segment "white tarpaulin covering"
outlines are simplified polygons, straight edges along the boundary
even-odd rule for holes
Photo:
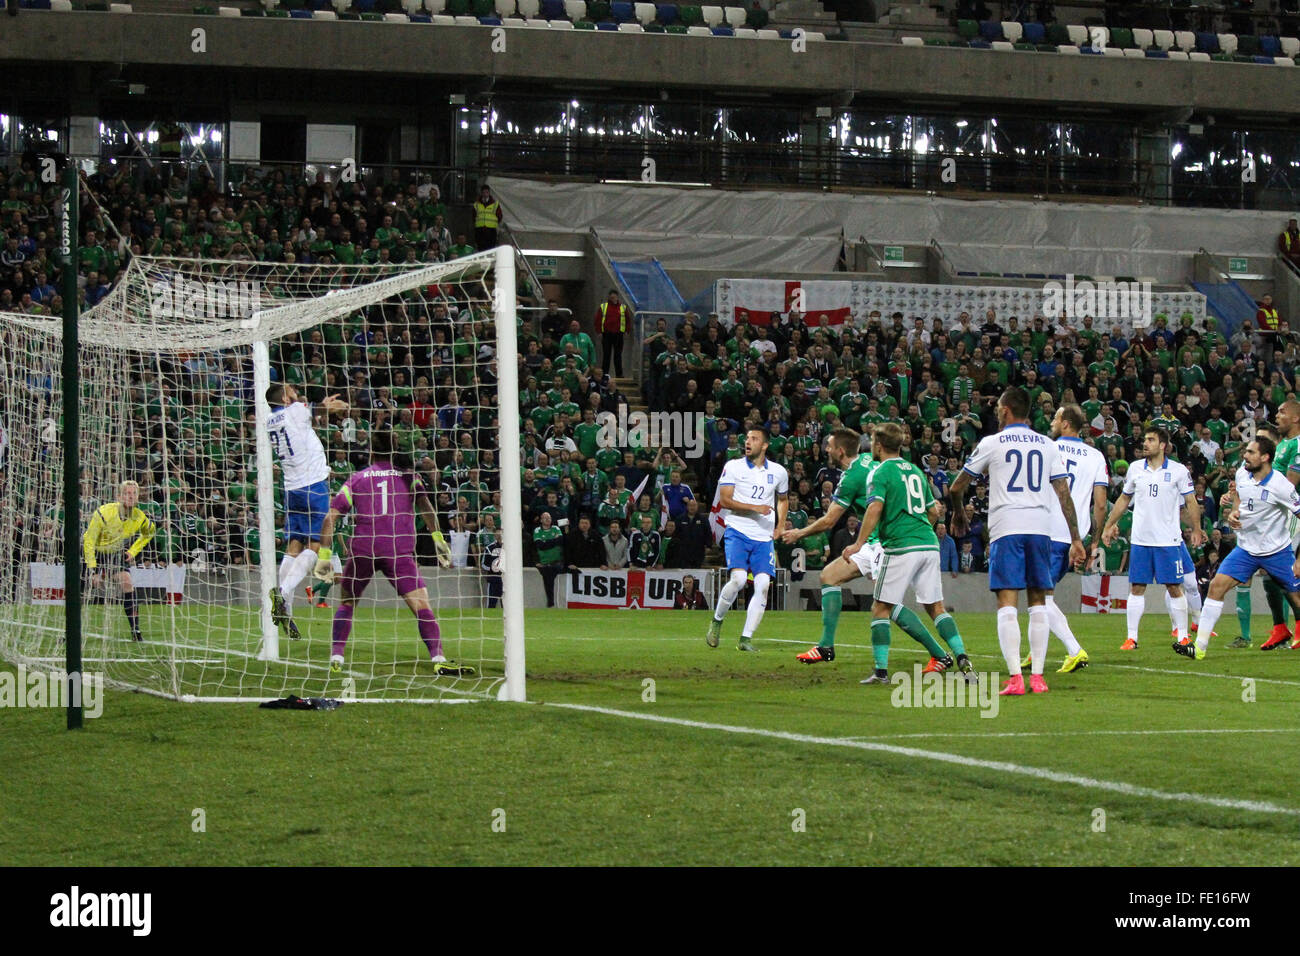
[[[840,251],[841,228],[851,241],[863,237],[876,244],[924,244],[938,238],[952,266],[962,271],[1023,272],[1151,278],[1164,283],[1186,283],[1191,271],[1190,257],[1202,246],[1219,255],[1270,255],[1289,214],[1263,211],[1185,209],[1002,200],[970,201],[915,195],[883,196],[705,189],[585,183],[550,183],[496,177],[490,182],[510,222],[523,230],[578,231],[595,227],[613,256],[653,255],[668,268],[701,266],[792,273],[833,271]]]

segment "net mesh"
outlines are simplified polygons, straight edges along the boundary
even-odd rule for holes
[[[98,577],[84,576],[83,662],[109,684],[185,699],[232,700],[299,695],[406,701],[441,701],[493,695],[504,678],[500,601],[500,486],[492,252],[435,265],[301,265],[136,258],[111,294],[80,320],[81,528],[72,530],[80,540],[97,508],[118,501],[123,480],[139,482],[139,507],[158,530],[131,562],[131,600],[123,593],[121,546],[95,553]],[[277,575],[287,547],[284,483],[278,459],[268,487],[259,488],[254,358],[258,342],[266,342],[270,380],[291,385],[312,408],[311,428],[326,458],[331,500],[350,476],[370,464],[376,441],[410,456],[409,470],[428,489],[456,566],[437,568],[433,539],[418,521],[415,557],[441,632],[441,654],[474,668],[474,674],[437,674],[412,610],[380,573],[357,601],[341,670],[330,668],[332,619],[347,586],[341,573],[322,596],[322,581],[308,573],[289,594],[300,639],[279,639],[277,660],[266,660],[261,520],[260,502],[273,500]],[[61,322],[37,316],[4,314],[0,392],[5,438],[4,499],[9,519],[0,530],[0,652],[13,661],[57,669],[64,656]],[[351,570],[353,515],[344,515],[334,533],[335,568]],[[138,603],[140,640],[133,639],[128,609]],[[328,413],[321,402],[336,394],[347,410]]]

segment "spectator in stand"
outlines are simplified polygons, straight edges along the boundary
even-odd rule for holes
[[[685,513],[678,523],[678,528],[675,538],[677,545],[677,558],[682,567],[697,568],[704,566],[706,550],[713,542],[712,531],[707,513],[702,510],[697,499],[691,498],[686,500]]]
[[[584,361],[588,367],[594,365],[596,358],[596,352],[593,340],[587,333],[581,330],[580,323],[575,319],[569,322],[568,333],[561,338],[558,345],[560,352],[566,352],[569,344],[573,344],[577,353]]]
[[[630,537],[628,545],[628,555],[630,566],[643,569],[657,569],[663,545],[663,540],[660,532],[654,529],[654,520],[650,514],[641,514],[640,519],[640,526]]]
[[[695,577],[689,573],[682,577],[682,589],[674,596],[674,609],[686,609],[709,610],[709,605],[703,593],[698,589]]]
[[[478,249],[485,250],[495,248],[498,244],[498,230],[502,222],[500,202],[493,197],[490,188],[484,184],[480,190],[479,198],[473,203],[475,240]]]
[[[1300,229],[1297,225],[1297,220],[1293,218],[1288,221],[1286,229],[1279,235],[1277,245],[1279,253],[1289,259],[1295,267],[1300,268]]]
[[[610,289],[607,298],[596,311],[595,326],[602,336],[601,367],[612,370],[616,378],[623,378],[623,359],[624,337],[629,325],[629,310],[620,301],[616,290]]]
[[[542,511],[539,525],[533,532],[533,542],[537,552],[538,562],[537,566],[542,576],[548,608],[555,606],[554,595],[554,584],[557,577],[565,569],[563,530],[553,524],[551,511]],[[555,498],[554,492],[546,497]]]
[[[568,570],[575,572],[581,569],[590,569],[599,568],[605,563],[606,555],[602,538],[593,526],[591,518],[583,514],[578,517],[576,526],[571,529],[566,539],[564,549]]]
[[[955,578],[959,572],[959,557],[955,541],[948,533],[946,523],[941,521],[934,526],[940,549],[940,573],[949,573]]]
[[[604,563],[600,566],[604,570],[615,570],[627,567],[629,554],[629,546],[628,539],[622,535],[622,522],[616,519],[610,522],[608,534],[603,537],[603,542],[605,553]]]

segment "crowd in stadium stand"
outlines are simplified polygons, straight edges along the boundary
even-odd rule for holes
[[[1300,351],[1288,325],[1266,299],[1254,321],[1226,339],[1212,319],[1157,315],[1152,327],[1134,335],[1096,322],[994,314],[918,317],[874,313],[838,326],[793,312],[730,325],[692,315],[671,331],[663,319],[645,338],[642,389],[650,409],[703,415],[704,448],[656,446],[633,432],[623,445],[608,446],[598,417],[628,404],[597,355],[598,336],[610,362],[631,316],[615,295],[585,322],[552,303],[538,323],[521,324],[519,363],[525,565],[539,568],[548,584],[572,568],[695,568],[706,566],[713,542],[708,513],[722,464],[742,454],[744,429],[758,425],[769,433],[769,456],[791,471],[790,524],[801,527],[825,511],[840,474],[827,460],[821,438],[836,426],[862,430],[889,420],[905,425],[911,440],[902,452],[925,470],[939,499],[979,437],[995,430],[994,401],[1005,386],[1018,384],[1030,393],[1033,427],[1045,432],[1059,404],[1080,403],[1091,426],[1087,438],[1110,459],[1113,498],[1149,424],[1169,429],[1176,457],[1192,470],[1211,542],[1193,556],[1208,570],[1233,539],[1218,507],[1240,459],[1248,420],[1264,424],[1294,390]],[[275,343],[272,366],[312,402],[339,391],[353,410],[320,425],[335,485],[368,461],[367,434],[389,428],[437,495],[457,566],[476,567],[500,549],[501,522],[495,358],[489,315],[462,288],[447,287],[430,298],[388,302]],[[297,181],[279,171],[224,192],[203,176],[187,187],[162,171],[140,182],[124,169],[89,180],[98,202],[84,201],[78,290],[83,308],[102,300],[132,254],[308,263],[435,262],[474,251],[464,234],[449,235],[446,209],[429,177],[393,171],[374,182]],[[191,361],[133,373],[126,473],[142,482],[143,502],[166,529],[151,552],[158,560],[192,560],[196,551],[218,567],[257,561],[251,373],[249,360],[227,354],[219,362]],[[51,216],[52,193],[30,167],[0,176],[0,310],[57,313],[61,306]],[[968,506],[970,532],[958,539],[942,528],[942,567],[953,575],[985,568],[988,490],[978,488]],[[800,541],[800,567],[815,573],[857,533],[847,519],[829,533]],[[1120,538],[1100,556],[1104,570],[1123,571],[1127,547],[1125,525]],[[476,233],[500,222],[474,210]],[[1292,228],[1278,240],[1284,255],[1300,237]],[[791,547],[777,546],[783,568],[796,565]],[[53,516],[27,516],[34,531]]]

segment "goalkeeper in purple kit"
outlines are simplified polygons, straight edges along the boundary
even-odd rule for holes
[[[416,561],[416,538],[415,517],[417,510],[433,537],[440,566],[451,567],[450,550],[439,528],[436,513],[419,478],[413,474],[409,457],[392,451],[389,433],[377,431],[372,437],[372,464],[352,475],[332,501],[321,531],[321,541],[332,541],[333,526],[338,516],[351,513],[355,521],[349,557],[341,574],[340,603],[333,617],[331,671],[342,672],[343,653],[352,628],[354,608],[376,572],[383,571],[417,619],[420,634],[438,675],[465,676],[475,674],[475,668],[446,660],[442,652],[441,633]],[[321,548],[315,574],[323,580],[333,579],[329,549]]]

